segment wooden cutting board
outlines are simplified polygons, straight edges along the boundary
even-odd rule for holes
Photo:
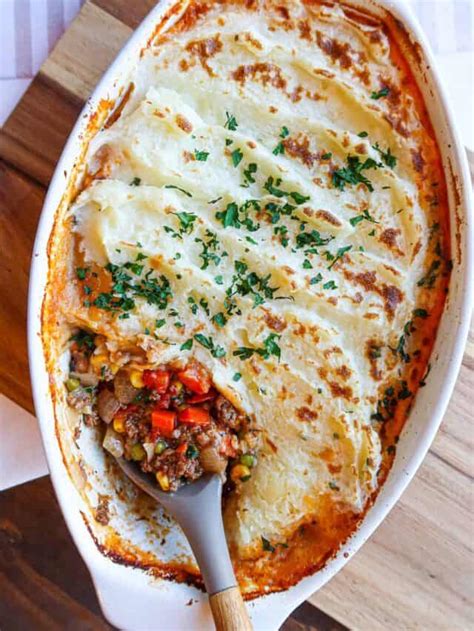
[[[337,621],[353,629],[468,629],[474,626],[473,569],[473,429],[471,421],[474,402],[474,332],[473,327],[454,395],[439,433],[422,467],[402,499],[373,537],[337,577],[309,600],[320,610],[311,609],[284,626],[289,629],[340,629]],[[27,281],[33,238],[45,191],[64,143],[84,101],[132,31],[154,4],[154,0],[89,0],[43,66],[22,100],[0,133],[0,249],[3,261],[0,271],[0,390],[27,409],[33,411],[28,374],[25,332]],[[19,491],[13,490],[0,506],[0,553],[23,523],[18,512],[18,504],[25,503],[26,515],[33,504],[42,529],[48,522],[39,517],[44,514],[34,502],[51,503],[55,524],[61,517],[49,490],[32,483]],[[33,597],[41,621],[49,606],[49,600],[63,579],[66,592],[72,594],[62,577],[53,577],[55,588],[33,582],[34,591],[45,589],[49,598]],[[19,589],[0,562],[0,589]],[[74,599],[69,611],[79,628],[85,614]],[[29,546],[24,546],[20,565],[31,562]],[[14,624],[8,628],[43,629],[42,625]],[[1,535],[6,518],[8,524],[6,545]],[[96,611],[90,614],[95,621],[100,621],[100,614]],[[38,537],[29,524],[29,537]]]

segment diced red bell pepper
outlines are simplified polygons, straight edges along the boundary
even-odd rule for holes
[[[155,400],[154,404],[156,409],[168,409],[170,406],[171,401],[171,397],[170,393],[166,393],[161,395],[160,395],[158,400]]]
[[[198,407],[188,407],[183,410],[179,412],[178,419],[182,423],[188,425],[206,425],[210,423],[210,415],[207,409]]]
[[[152,436],[154,440],[158,434],[165,437],[171,437],[176,425],[176,412],[166,410],[156,409],[153,410],[151,415],[152,427]]]
[[[187,400],[188,403],[193,404],[201,403],[203,402],[212,400],[217,396],[217,392],[212,387],[207,393],[201,394],[196,394],[189,398]]]
[[[232,438],[228,435],[223,438],[220,449],[219,448],[219,453],[227,457],[235,457],[237,451],[233,448],[231,439]]]
[[[188,389],[197,394],[207,394],[211,387],[211,380],[209,375],[205,369],[197,363],[193,363],[188,365],[185,369],[177,374],[178,378]]]
[[[143,373],[143,382],[146,387],[159,393],[160,394],[164,394],[167,390],[169,386],[171,377],[169,372],[165,370],[145,370]]]

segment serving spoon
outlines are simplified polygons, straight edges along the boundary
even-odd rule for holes
[[[233,571],[224,531],[221,508],[222,480],[218,474],[206,474],[191,484],[182,486],[177,492],[163,492],[154,485],[148,475],[141,471],[136,464],[119,457],[115,460],[127,477],[146,493],[158,501],[176,520],[181,527],[191,547],[203,577],[204,584],[209,597],[210,606],[217,631],[252,631],[252,626],[239,588]]]

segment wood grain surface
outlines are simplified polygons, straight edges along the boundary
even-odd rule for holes
[[[474,331],[473,326],[456,389],[439,433],[423,465],[400,502],[362,550],[348,564],[342,572],[293,614],[283,627],[284,631],[362,629],[366,630],[417,629],[465,630],[474,628],[473,506],[473,485]],[[0,268],[0,390],[28,410],[33,411],[28,375],[25,332],[28,273],[34,234],[46,189],[62,148],[86,97],[130,34],[153,4],[155,0],[94,0],[87,3],[54,50],[0,134],[0,249],[3,259]],[[67,532],[48,477],[0,493],[0,626],[1,630],[110,629],[101,614],[89,576]]]

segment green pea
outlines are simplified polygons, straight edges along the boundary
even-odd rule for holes
[[[140,461],[144,459],[146,455],[146,453],[142,445],[138,443],[133,445],[130,451],[130,455],[132,460],[136,461]]]
[[[156,443],[154,451],[156,453],[155,454],[159,455],[164,452],[164,451],[167,447],[166,441],[160,440]]]
[[[77,389],[81,385],[79,380],[75,378],[69,377],[65,383],[66,387],[69,392],[71,392]]]
[[[252,468],[256,465],[256,457],[253,455],[249,453],[245,454],[240,455],[240,463],[245,466]]]
[[[188,446],[186,453],[186,457],[189,459],[193,459],[198,457],[199,453],[198,449],[192,444]]]

